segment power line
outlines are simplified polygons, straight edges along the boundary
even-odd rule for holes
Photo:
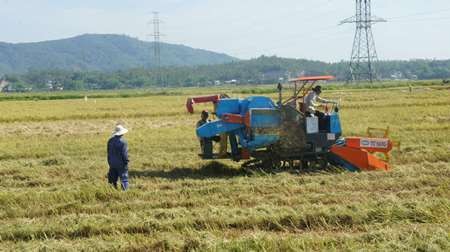
[[[448,12],[450,11],[450,7],[449,9],[438,10],[432,11],[422,12],[414,13],[409,15],[393,17],[389,18],[389,20],[403,19],[405,18],[421,16],[426,16],[426,15],[442,13]]]
[[[436,17],[434,18],[421,18],[417,19],[401,20],[395,20],[392,22],[422,22],[433,21],[437,21],[450,20],[450,17]]]
[[[295,8],[286,8],[282,11],[273,12],[278,16],[289,16],[296,15],[296,22],[298,22],[304,26],[310,26],[310,24],[317,24],[317,16],[326,16],[337,11],[335,8],[332,8],[335,3],[330,0],[318,0],[313,2],[314,4],[321,7],[325,6],[327,8],[322,8],[319,13],[311,13],[308,8],[304,7],[300,10],[296,10]],[[315,36],[318,32],[322,32],[325,28],[325,30],[335,29],[337,25],[333,25],[315,29],[308,32],[302,31],[301,35],[297,32],[301,30],[301,26],[291,30],[290,34],[286,33],[282,35],[284,42],[289,41],[295,41],[299,39],[309,39],[313,33]],[[247,41],[255,36],[249,35],[248,31],[243,31],[239,32],[233,31],[233,35],[235,39],[239,39],[243,41]],[[245,45],[245,47],[241,47],[236,50],[230,50],[234,53],[241,54],[239,53],[246,52],[251,49],[255,49],[255,46],[251,45]],[[245,19],[246,21],[244,25],[253,26],[261,24],[260,20]],[[230,18],[227,23],[231,25],[235,21],[242,21],[242,18],[233,18],[227,17]],[[187,27],[179,25],[181,26],[169,26],[170,28],[174,28],[174,31],[185,29]],[[270,18],[277,18],[274,16]],[[293,37],[298,36],[300,37]]]
[[[327,32],[336,29],[336,25],[329,25],[331,26],[327,26],[320,28],[308,31],[302,31],[302,33],[301,34],[297,33],[294,35],[286,35],[288,36],[282,38],[283,43],[274,44],[274,45],[270,47],[262,48],[259,50],[267,51],[287,46],[292,45],[292,42],[296,42],[302,40],[308,40],[313,39],[317,37],[317,35],[321,35],[326,34],[327,36],[331,34]],[[233,53],[239,54],[246,53],[251,49],[252,49],[252,51],[256,48],[252,46],[248,46],[250,47],[241,48],[237,50],[233,50]],[[324,36],[320,36],[321,39]],[[295,44],[296,47],[299,44]]]

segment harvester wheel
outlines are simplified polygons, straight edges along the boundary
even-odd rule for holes
[[[279,170],[283,169],[284,165],[284,162],[280,160],[272,160],[272,169],[279,171]]]
[[[263,160],[256,159],[252,159],[254,160],[250,160],[244,163],[243,163],[241,167],[245,170],[251,172],[249,171],[254,171],[259,168],[261,167],[262,161]]]
[[[254,159],[246,162],[242,164],[242,168],[245,170],[250,171],[256,171],[271,172],[279,170],[284,167],[283,166],[283,162],[281,160],[273,159],[262,159],[264,160],[258,159]]]
[[[266,172],[272,172],[281,169],[283,164],[280,160],[274,159],[266,159],[262,161],[262,166],[261,168]]]
[[[307,170],[309,167],[309,162],[305,160],[301,160],[299,166],[299,170]]]
[[[324,170],[328,168],[328,160],[324,158],[325,159],[319,159],[317,162],[318,168],[322,170]]]
[[[307,162],[307,166],[306,169],[317,170],[324,170],[328,168],[328,161],[325,159],[318,159],[314,160]]]
[[[284,168],[293,169],[295,168],[295,161],[294,160],[290,160],[285,162],[289,165],[286,167]]]

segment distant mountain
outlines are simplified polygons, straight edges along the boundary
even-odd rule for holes
[[[109,35],[87,34],[71,38],[51,41],[31,43],[23,43],[13,44],[0,42],[0,74],[17,73],[23,73],[29,70],[44,70],[55,69],[75,71],[104,71],[125,70],[134,68],[151,67],[155,67],[155,61],[153,53],[154,47],[154,42],[145,42],[137,39],[122,35]],[[221,64],[236,61],[237,59],[227,55],[204,50],[191,48],[186,46],[163,43],[161,45],[161,64],[164,66],[188,66]]]

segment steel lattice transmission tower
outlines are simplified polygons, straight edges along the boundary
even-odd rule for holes
[[[377,76],[374,64],[378,59],[375,43],[372,31],[372,25],[381,22],[386,22],[386,20],[378,17],[372,16],[371,5],[371,0],[356,0],[356,15],[341,21],[341,25],[343,24],[352,23],[356,24],[356,29],[350,62],[350,77],[352,81],[368,81],[372,82],[377,79]]]
[[[152,35],[154,39],[154,45],[153,43],[154,51],[154,59],[156,63],[157,77],[157,84],[160,85],[162,84],[161,69],[161,38],[160,27],[161,21],[159,17],[159,13],[157,12],[153,12],[153,18],[152,22],[153,26],[153,30],[154,30]]]

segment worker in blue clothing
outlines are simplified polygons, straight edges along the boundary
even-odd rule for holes
[[[203,157],[204,158],[208,158],[206,159],[212,158],[213,154],[213,150],[212,139],[208,138],[199,138],[201,149],[201,153]],[[208,120],[209,116],[209,112],[207,110],[203,110],[201,114],[201,119],[197,122],[196,127],[197,129],[209,122]]]
[[[216,142],[220,142],[221,139],[220,136],[216,136],[208,138],[203,138],[199,137],[200,144],[201,150],[201,154],[202,158],[207,159],[212,159],[213,157],[213,141]],[[209,118],[209,113],[207,110],[203,110],[201,114],[201,119],[197,122],[196,127],[197,129],[201,127],[205,124],[211,121],[207,119]]]
[[[129,185],[128,178],[128,166],[129,162],[128,153],[128,144],[122,136],[128,132],[126,128],[121,125],[117,125],[114,131],[112,136],[109,140],[107,145],[108,161],[109,167],[108,178],[108,182],[116,188],[119,177],[121,181],[121,186],[124,191],[128,190]]]

